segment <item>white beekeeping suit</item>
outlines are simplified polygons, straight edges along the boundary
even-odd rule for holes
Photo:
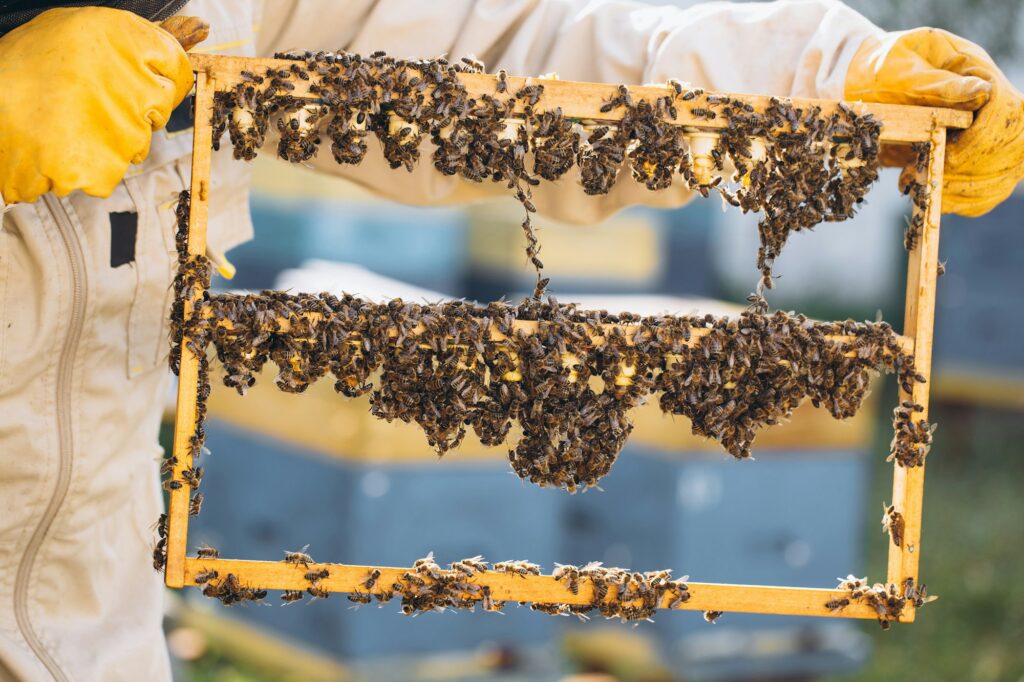
[[[131,170],[108,199],[76,193],[13,206],[3,215],[0,254],[0,680],[167,680],[171,676],[161,630],[162,578],[151,570],[152,526],[160,511],[157,434],[167,382],[168,314],[175,258],[173,200],[187,184],[191,141],[187,130],[155,132],[149,157]],[[269,3],[196,0],[181,12],[209,19],[213,31],[203,50],[238,55],[268,54],[287,48],[340,49],[367,53],[380,48],[398,56],[475,55],[490,67],[524,75],[556,72],[564,79],[633,83],[662,82],[672,77],[711,89],[793,96],[841,97],[847,63],[863,39],[881,32],[838,1],[807,0],[745,5],[711,3],[686,10],[598,0],[317,0]],[[340,167],[321,157],[315,166],[348,177],[388,197],[423,204],[462,201],[504,189],[439,175],[425,162],[414,173],[389,169],[373,149],[359,168]],[[606,197],[588,197],[568,178],[534,189],[540,211],[564,219],[586,222],[633,202],[677,206],[688,198],[681,188],[652,193],[623,181]],[[226,150],[215,155],[211,193],[210,243],[223,251],[251,237],[247,197],[248,170]]]

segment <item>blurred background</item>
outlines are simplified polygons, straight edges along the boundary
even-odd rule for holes
[[[169,593],[167,628],[177,679],[199,681],[344,680],[969,680],[981,682],[1024,681],[1024,496],[1024,353],[1024,197],[1020,193],[981,219],[945,218],[940,251],[948,272],[939,282],[932,395],[939,436],[929,458],[921,578],[941,600],[923,610],[916,624],[881,633],[875,623],[728,614],[711,626],[696,612],[663,613],[638,627],[546,616],[511,606],[506,614],[452,613],[403,617],[394,606],[353,610],[342,594],[322,603],[224,608],[191,591]],[[416,427],[382,423],[369,416],[365,400],[343,400],[324,381],[299,397],[279,393],[267,376],[244,400],[221,388],[211,398],[204,512],[189,529],[192,546],[208,541],[229,557],[272,560],[305,544],[317,560],[403,566],[432,550],[442,563],[481,553],[489,560],[528,559],[546,566],[595,560],[639,570],[671,569],[696,581],[827,587],[849,573],[884,581],[887,541],[880,528],[881,506],[891,495],[891,466],[885,463],[896,395],[894,382],[880,378],[859,416],[841,423],[805,405],[790,423],[760,435],[753,462],[735,462],[715,445],[691,436],[689,425],[648,406],[637,411],[633,436],[601,490],[573,496],[524,484],[510,474],[504,452],[471,440],[439,462]],[[463,208],[421,209],[381,201],[346,183],[262,157],[256,163],[252,202],[256,240],[230,253],[239,271],[232,288],[348,291],[372,297],[519,299],[533,286],[519,226],[521,208],[512,200]],[[629,209],[597,226],[578,227],[537,219],[551,291],[563,302],[646,313],[728,312],[740,304],[755,284],[756,218],[724,211],[714,198],[676,210]],[[886,171],[856,220],[795,235],[774,269],[781,276],[770,303],[829,319],[874,319],[878,312],[899,328],[902,321],[906,257],[901,238],[908,204],[896,190],[896,173]],[[850,3],[888,30],[934,24],[987,46],[1021,88],[1024,83],[1024,9],[1018,0],[909,0],[881,3],[860,0]]]

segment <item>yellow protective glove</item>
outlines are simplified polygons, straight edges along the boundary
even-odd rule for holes
[[[171,33],[130,12],[98,7],[52,8],[0,38],[0,195],[6,203],[32,202],[50,190],[62,196],[78,189],[97,197],[109,196],[130,165],[147,158],[153,131],[164,127],[174,107],[186,96],[193,84],[193,75],[186,53]]]
[[[943,212],[971,216],[983,215],[1007,198],[1024,175],[1024,99],[981,47],[948,32],[930,28],[920,28],[865,40],[851,61],[845,85],[845,97],[850,100],[953,108],[976,112],[974,123],[963,133],[952,133],[947,148],[944,175]]]

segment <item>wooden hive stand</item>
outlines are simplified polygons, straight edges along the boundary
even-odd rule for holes
[[[928,144],[928,157],[917,180],[928,189],[928,201],[912,209],[923,218],[924,228],[909,256],[903,348],[913,354],[917,371],[930,377],[944,158],[947,128],[966,128],[971,122],[971,114],[944,109],[856,103],[849,106],[859,114],[870,113],[882,124],[880,141],[885,145]],[[278,590],[304,590],[309,584],[303,575],[308,571],[327,567],[329,574],[318,586],[333,592],[361,592],[367,574],[376,567],[333,564],[304,565],[222,558],[210,559],[187,556],[190,490],[183,486],[170,492],[165,581],[173,589],[196,584],[196,575],[210,570],[237,575],[247,586]],[[241,71],[262,72],[271,67],[287,70],[293,61],[192,55],[196,79],[194,142],[191,175],[191,196],[187,247],[189,255],[205,255],[210,184],[214,93],[228,91],[242,81]],[[855,602],[840,610],[831,610],[825,604],[846,594],[839,589],[696,583],[689,583],[690,599],[674,608],[703,611],[739,612],[874,619],[879,614],[866,602]],[[893,504],[905,523],[902,543],[889,542],[888,583],[902,585],[907,578],[916,578],[921,554],[921,530],[924,466],[907,468],[894,463]],[[576,594],[549,575],[521,576],[490,571],[473,577],[476,584],[488,586],[494,600],[578,604],[591,603],[593,586],[583,579]],[[173,474],[176,479],[192,463],[189,441],[196,428],[199,361],[183,342],[181,352],[173,453],[177,460]],[[614,121],[617,114],[600,111],[603,103],[616,91],[613,85],[547,80],[537,110],[560,108],[567,117]],[[471,96],[495,93],[496,76],[466,73],[459,76]],[[726,121],[701,119],[681,107],[677,124],[712,132],[727,125]],[[925,407],[921,418],[927,418],[928,383],[916,383],[910,395],[901,391],[900,400],[910,400]],[[629,87],[632,98],[653,101],[669,92],[667,87]],[[826,116],[838,109],[838,101],[792,100],[801,109],[819,105]],[[390,584],[410,569],[380,567],[380,584]],[[732,95],[763,111],[770,99],[762,96]],[[301,80],[291,96],[316,99]],[[915,607],[909,602],[898,619],[908,623],[915,619]],[[197,288],[185,305],[186,319],[203,292]],[[508,77],[508,88],[513,91],[527,84],[529,79]],[[672,597],[668,594],[659,606],[667,607]]]

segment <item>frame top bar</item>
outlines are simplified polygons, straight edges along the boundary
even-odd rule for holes
[[[871,113],[882,125],[880,141],[891,143],[908,143],[929,141],[932,127],[961,129],[969,127],[973,121],[973,113],[949,109],[874,103],[852,102],[848,106],[859,114]],[[542,84],[545,88],[537,106],[538,110],[560,108],[567,117],[610,121],[621,117],[621,109],[603,113],[600,108],[617,90],[618,85],[513,76],[507,76],[508,92],[514,92],[526,85]],[[189,54],[194,71],[203,73],[214,82],[217,91],[226,91],[242,81],[241,71],[264,71],[269,68],[286,70],[296,61],[278,59],[220,56]],[[699,127],[707,129],[724,128],[729,124],[723,116],[710,120],[692,114],[691,108],[707,106],[703,95],[688,102],[677,101],[678,125]],[[488,74],[460,73],[458,77],[471,95],[496,94],[497,76]],[[630,94],[636,99],[654,100],[674,92],[668,85],[662,86],[629,86]],[[833,100],[790,98],[794,106],[805,109],[818,106],[826,116],[837,109],[839,103]],[[750,104],[757,110],[764,110],[772,100],[769,96],[710,92],[706,94],[723,94]],[[308,91],[309,82],[296,79],[291,96],[316,98]]]

